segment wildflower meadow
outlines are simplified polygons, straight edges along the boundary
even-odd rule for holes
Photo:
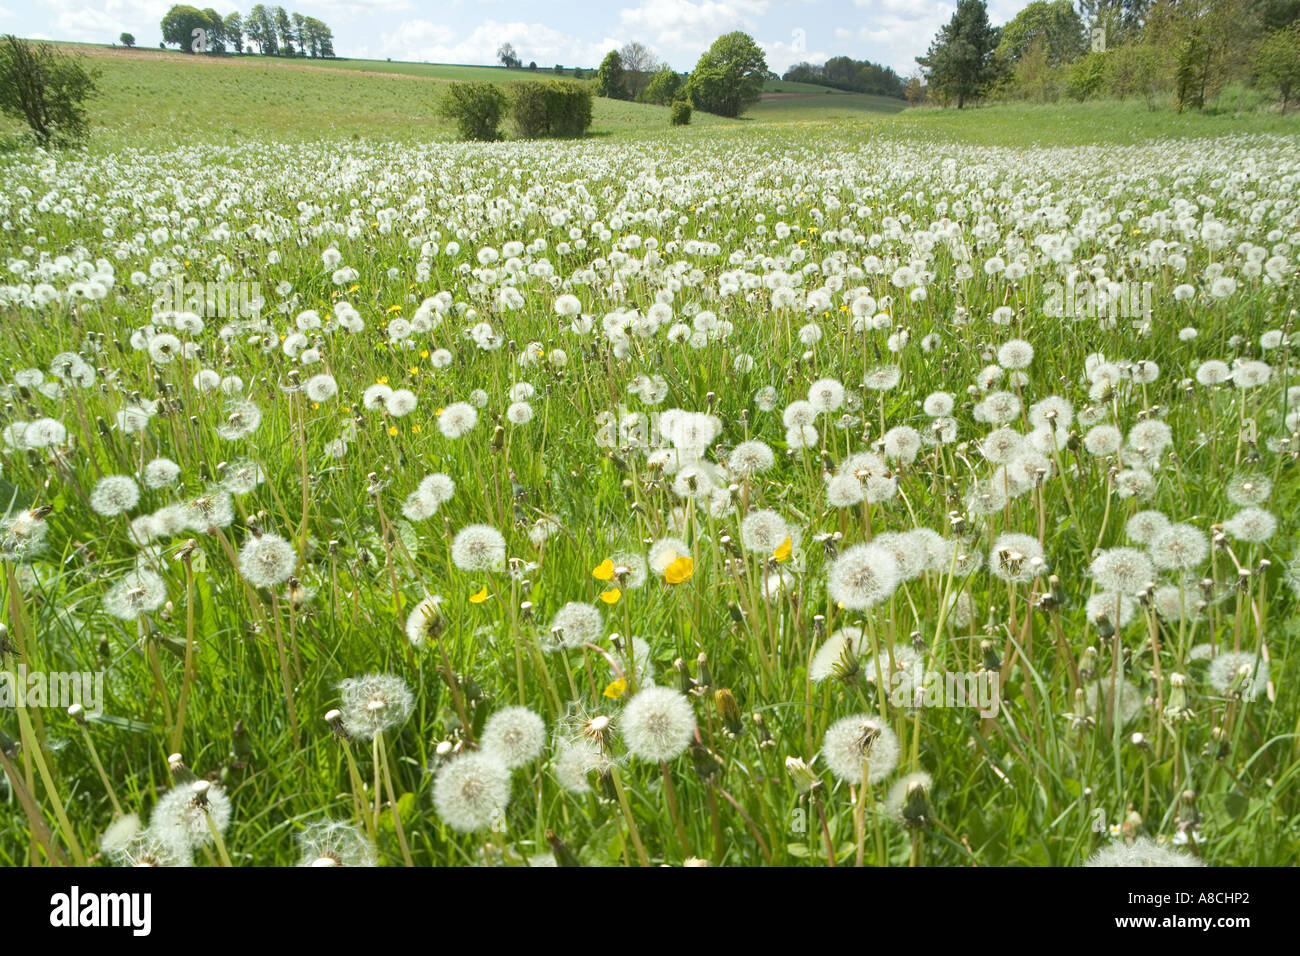
[[[754,866],[1229,866],[1289,864],[1300,846],[1299,561],[1300,380],[1296,362],[1300,157],[1294,136],[1261,133],[1054,146],[976,145],[935,133],[877,136],[847,124],[729,125],[579,142],[277,142],[275,138],[0,156],[1,555],[0,862],[7,865]],[[58,673],[100,677],[96,700],[54,700]]]

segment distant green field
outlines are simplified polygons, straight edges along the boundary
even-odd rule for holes
[[[840,95],[850,95],[830,88],[809,83],[778,80],[767,80],[764,86],[764,93],[802,93]]]
[[[166,146],[192,142],[229,141],[240,136],[271,136],[284,140],[378,137],[393,139],[452,138],[452,127],[435,113],[440,87],[449,80],[507,82],[552,76],[544,71],[509,71],[500,68],[350,60],[317,61],[252,57],[207,58],[165,51],[74,45],[101,71],[100,92],[90,108],[97,148],[130,145]],[[667,107],[596,99],[591,134],[598,136],[669,129]],[[706,125],[735,122],[697,113],[694,124]],[[16,132],[20,127],[5,119],[0,131]]]
[[[516,71],[498,67],[359,60],[317,61],[253,56],[210,58],[169,51],[82,44],[60,44],[86,56],[101,71],[100,96],[92,103],[93,149],[115,149],[127,144],[163,148],[180,144],[234,141],[242,137],[269,137],[285,142],[371,137],[409,141],[452,138],[452,128],[435,114],[440,86],[451,81],[507,82],[555,76],[549,69]],[[819,137],[870,134],[968,142],[980,145],[1070,145],[1088,143],[1137,143],[1160,137],[1193,137],[1245,132],[1288,133],[1300,132],[1300,114],[1283,115],[1257,107],[1258,96],[1228,91],[1209,112],[1178,114],[1168,108],[1149,110],[1140,102],[1070,102],[1046,105],[1004,104],[963,109],[907,109],[900,99],[829,90],[810,84],[768,81],[763,100],[739,121],[695,111],[690,129],[731,126],[758,127],[796,124],[817,128]],[[597,98],[591,135],[598,137],[683,136],[692,132],[670,128],[667,108]],[[10,120],[0,118],[0,145],[15,142],[20,128]]]
[[[1149,109],[1140,102],[1089,101],[1048,104],[999,104],[959,110],[932,108],[910,109],[896,118],[891,130],[908,136],[930,136],[945,140],[955,139],[980,145],[1080,145],[1100,142],[1122,144],[1140,143],[1157,138],[1188,138],[1247,133],[1300,133],[1300,114],[1294,113],[1284,116],[1270,110],[1233,110],[1224,106],[1204,112],[1177,113],[1172,108]]]
[[[754,119],[765,121],[798,120],[832,120],[848,117],[859,117],[863,114],[887,114],[898,113],[907,107],[905,101],[883,96],[823,90],[819,93],[786,95],[770,92],[747,114]]]

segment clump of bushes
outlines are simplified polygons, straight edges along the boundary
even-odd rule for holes
[[[516,135],[528,139],[547,137],[576,137],[584,135],[590,127],[592,119],[592,95],[588,86],[572,81],[524,81],[510,84],[510,116]]]
[[[670,112],[669,116],[671,125],[678,126],[688,125],[691,120],[693,109],[691,103],[685,100],[676,100],[670,106]]]
[[[494,141],[501,138],[500,125],[508,104],[506,97],[498,85],[481,82],[457,82],[450,84],[439,105],[440,114],[456,123],[458,135],[462,140]]]

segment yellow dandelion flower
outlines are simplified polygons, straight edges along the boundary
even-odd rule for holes
[[[693,559],[687,556],[679,556],[665,568],[664,573],[665,582],[669,584],[679,584],[690,580],[693,574]]]
[[[787,537],[782,544],[777,547],[773,553],[773,558],[778,562],[784,562],[790,558],[792,550],[792,541],[791,537]]]

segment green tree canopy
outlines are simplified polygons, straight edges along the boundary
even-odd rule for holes
[[[625,71],[619,51],[611,49],[602,62],[597,73],[596,92],[597,96],[620,100],[627,100],[631,98],[626,83]]]
[[[730,117],[738,116],[759,100],[768,71],[764,53],[749,35],[738,31],[718,38],[700,58],[687,84],[687,94],[696,108],[718,115]]]
[[[1286,28],[1271,32],[1262,43],[1256,59],[1256,68],[1260,78],[1264,83],[1277,89],[1281,95],[1284,112],[1294,91],[1300,90],[1300,20]]]
[[[1002,30],[998,53],[1012,62],[1018,61],[1035,41],[1042,41],[1047,63],[1053,66],[1074,60],[1088,49],[1088,43],[1084,23],[1069,0],[1034,0],[1018,13]]]
[[[669,67],[665,65],[652,75],[646,87],[638,99],[644,102],[661,105],[668,105],[678,98],[684,84],[683,78]]]
[[[177,46],[184,52],[195,52],[195,30],[201,30],[212,39],[216,39],[210,35],[218,28],[208,13],[190,5],[174,5],[161,21],[161,32],[164,43]]]

